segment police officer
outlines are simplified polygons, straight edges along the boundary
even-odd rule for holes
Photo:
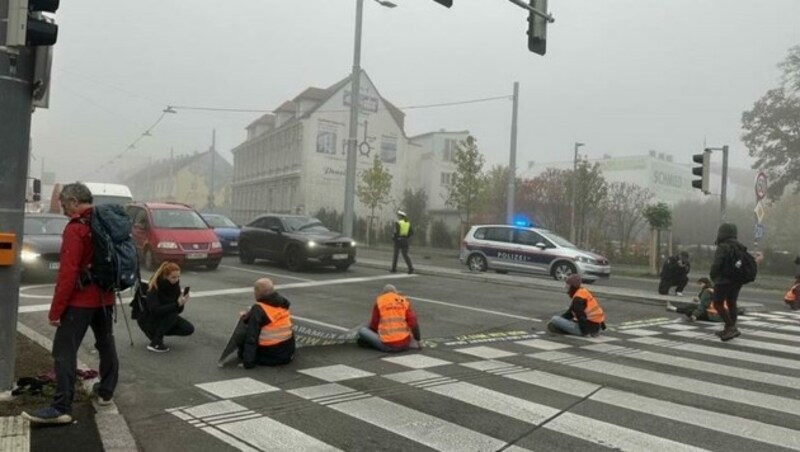
[[[401,210],[397,210],[398,219],[396,222],[393,236],[394,246],[391,273],[396,272],[399,251],[402,252],[403,257],[407,266],[408,272],[411,275],[414,271],[413,265],[408,254],[409,240],[413,235],[414,232],[405,212]]]

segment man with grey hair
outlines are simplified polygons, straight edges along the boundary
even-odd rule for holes
[[[255,303],[248,312],[240,313],[243,324],[242,329],[236,332],[239,357],[242,361],[244,368],[249,369],[259,365],[272,366],[286,364],[292,361],[296,348],[289,308],[291,302],[275,291],[273,283],[269,278],[260,278],[254,284],[254,293]]]
[[[369,326],[360,328],[358,332],[357,342],[359,346],[373,348],[385,352],[397,352],[407,350],[413,347],[419,349],[423,348],[419,342],[421,337],[416,315],[407,298],[396,290],[395,286],[387,284],[375,301]]]
[[[68,424],[72,422],[71,412],[75,387],[78,350],[88,328],[92,329],[100,359],[100,382],[94,385],[93,392],[99,405],[111,405],[114,391],[117,384],[119,366],[113,334],[112,317],[114,293],[104,291],[90,280],[81,277],[91,265],[93,252],[90,224],[93,211],[92,205],[93,199],[91,192],[83,183],[66,184],[62,189],[59,199],[64,214],[70,218],[63,232],[63,238],[60,253],[60,264],[54,293],[48,317],[50,324],[56,328],[52,353],[56,378],[56,388],[51,406],[36,410],[23,412],[23,416],[35,423],[50,424]]]

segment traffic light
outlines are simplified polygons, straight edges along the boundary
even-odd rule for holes
[[[41,201],[41,180],[37,178],[36,178],[34,179],[33,180],[33,194],[32,192],[34,202],[38,202]]]
[[[9,0],[9,7],[6,46],[13,47],[22,47],[51,46],[56,43],[58,32],[58,27],[51,18],[46,17],[43,13],[54,13],[59,7],[60,0]]]
[[[696,166],[692,168],[692,174],[696,176],[700,176],[700,180],[692,180],[692,187],[699,189],[706,194],[709,194],[710,172],[710,166],[711,150],[707,149],[701,154],[697,154],[693,155],[693,162],[702,165],[700,166]]]
[[[546,42],[547,20],[540,15],[530,11],[528,19],[529,25],[527,33],[528,35],[528,47],[530,51],[543,56],[546,52]],[[529,5],[543,14],[547,14],[547,0],[529,0]]]
[[[449,8],[452,6],[453,2],[453,0],[433,0],[436,2],[448,8]]]

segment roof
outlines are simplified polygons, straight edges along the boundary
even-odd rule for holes
[[[282,104],[275,110],[274,111],[275,113],[287,111],[285,112],[296,112],[297,110],[297,104],[291,101],[287,101]]]
[[[327,89],[325,89],[314,87],[309,87],[293,99],[293,102],[297,102],[301,99],[319,100],[322,101],[327,100],[330,96]]]
[[[469,130],[457,131],[452,131],[441,130],[435,131],[428,132],[410,137],[408,138],[411,140],[419,139],[438,134],[447,135],[454,135],[459,134],[457,135],[469,134]]]
[[[274,124],[275,120],[275,115],[271,114],[272,113],[268,113],[263,115],[249,124],[246,128],[249,128],[259,124]]]

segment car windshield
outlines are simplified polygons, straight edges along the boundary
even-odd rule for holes
[[[157,209],[152,212],[154,226],[157,228],[168,229],[208,229],[208,225],[198,213],[190,210],[185,210]]]
[[[320,220],[312,217],[285,217],[284,221],[290,231],[307,231],[324,232],[329,231],[322,223]]]
[[[561,247],[566,248],[578,249],[578,247],[566,239],[550,231],[546,230],[538,230],[540,232],[557,245]]]
[[[93,205],[113,204],[124,205],[131,202],[133,200],[129,197],[120,196],[102,195],[93,195]]]
[[[48,218],[41,217],[37,218],[24,218],[24,234],[29,235],[61,235],[68,222],[68,218]]]
[[[203,217],[210,226],[214,228],[236,228],[238,227],[233,221],[226,217],[221,215],[204,215]]]

